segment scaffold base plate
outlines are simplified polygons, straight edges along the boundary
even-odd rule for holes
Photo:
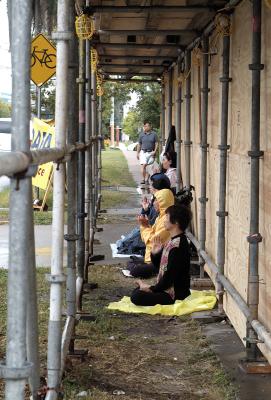
[[[264,360],[254,361],[240,360],[238,366],[239,364],[239,368],[247,374],[271,374],[271,366],[268,362]]]

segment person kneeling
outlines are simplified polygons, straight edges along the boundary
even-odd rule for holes
[[[140,280],[137,281],[138,287],[132,293],[131,300],[135,305],[146,306],[153,306],[157,304],[164,305],[174,304],[175,300],[182,300],[190,295],[190,251],[188,242],[184,232],[191,220],[192,216],[191,211],[186,207],[179,205],[173,205],[166,209],[165,229],[169,231],[170,239],[163,247],[159,237],[153,238],[151,258],[153,264],[159,267],[159,272],[156,285],[151,286]]]

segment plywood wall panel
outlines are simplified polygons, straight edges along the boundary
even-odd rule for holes
[[[271,52],[270,37],[271,15],[271,9],[265,6],[265,3],[263,2],[262,29],[262,61],[264,65],[264,69],[261,74],[262,78],[261,85],[261,90],[262,94],[261,99],[261,149],[271,151],[271,116],[270,112],[271,106]]]
[[[247,237],[249,233],[250,195],[249,175],[250,171],[249,158],[242,156],[231,154],[229,155],[228,194],[228,210],[229,214],[227,218],[227,237],[226,256],[225,275],[238,291],[245,301],[247,301],[248,263],[248,246]],[[227,294],[224,298],[224,308],[241,339],[245,336],[246,328],[245,320],[234,301]]]
[[[217,43],[217,48],[218,54],[210,56],[209,79],[209,86],[210,90],[209,97],[208,127],[208,139],[210,147],[217,148],[220,141],[220,121],[221,99],[221,84],[219,80],[221,76],[221,60],[222,62],[221,53],[221,46],[222,40],[220,39]],[[213,35],[210,40],[211,44],[214,36]],[[209,50],[212,51],[212,48]]]
[[[259,246],[259,277],[260,283],[259,290],[259,319],[266,324],[268,329],[271,330],[271,259],[270,255],[271,243],[271,206],[270,202],[271,196],[271,152],[266,152],[264,158],[260,163],[260,186],[261,190],[260,203],[260,217],[259,230],[263,238],[262,242]]]
[[[210,148],[208,152],[207,163],[207,195],[208,201],[206,205],[207,232],[206,243],[206,248],[212,259],[216,260],[217,238],[217,222],[218,218],[216,215],[216,211],[218,210],[219,180],[219,151],[215,149]]]
[[[177,88],[177,69],[176,66],[173,70],[172,77],[172,113],[172,125],[176,125],[176,106]]]
[[[231,118],[230,133],[229,131],[231,149],[232,153],[246,155],[250,145],[250,133],[251,111],[251,72],[248,67],[251,62],[251,4],[249,1],[245,1],[237,8],[232,18],[233,26],[231,40],[231,75],[232,79],[231,88],[230,108]]]
[[[250,173],[250,165],[248,157],[241,157],[237,155],[230,154],[229,157],[228,202],[228,231],[227,254],[226,252],[227,261],[225,271],[227,276],[231,281],[245,300],[247,293],[248,261],[248,246],[247,237],[249,233],[250,203],[250,183],[249,179]]]
[[[191,139],[194,144],[199,144],[200,142],[199,120],[200,116],[199,115],[199,102],[198,81],[198,74],[197,67],[193,66],[192,65],[191,76],[191,92],[192,96],[191,101]],[[200,83],[202,87],[202,79],[200,79]],[[202,71],[202,67],[201,65],[201,69]]]

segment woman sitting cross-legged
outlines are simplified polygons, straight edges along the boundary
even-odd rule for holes
[[[151,286],[140,280],[137,281],[138,287],[132,293],[131,300],[135,305],[146,306],[153,306],[157,304],[165,305],[174,304],[175,300],[182,300],[190,295],[190,251],[188,242],[184,232],[191,220],[192,215],[190,210],[186,207],[179,205],[173,205],[166,209],[165,229],[170,233],[170,240],[163,246],[159,237],[155,237],[152,244],[152,251],[151,256],[152,262],[155,266],[159,265],[159,272],[156,284]]]

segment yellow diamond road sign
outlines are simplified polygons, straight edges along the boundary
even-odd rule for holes
[[[31,79],[37,86],[41,86],[45,83],[55,74],[56,70],[56,49],[44,35],[40,34],[32,40],[31,51]]]

